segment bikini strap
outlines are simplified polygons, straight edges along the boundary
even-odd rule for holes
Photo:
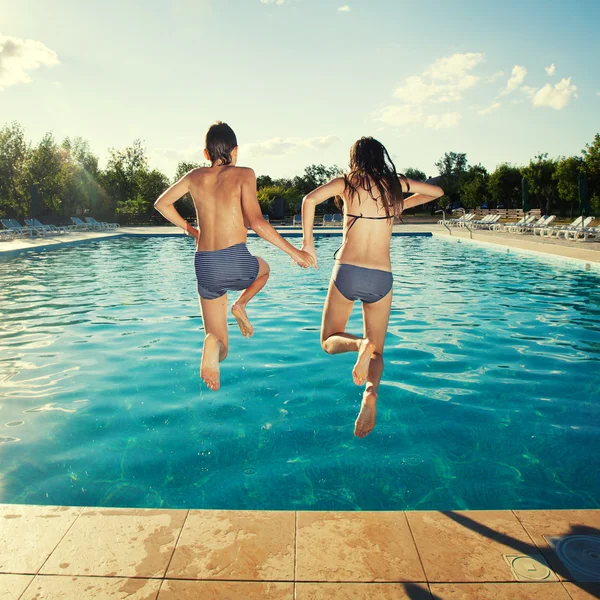
[[[375,217],[365,216],[361,213],[360,215],[356,215],[348,213],[346,213],[346,216],[354,218],[353,219],[346,232],[347,237],[352,228],[358,220],[362,218],[364,219],[377,220],[384,219],[388,219],[388,217]],[[344,245],[345,241],[334,253],[334,261],[337,255]]]

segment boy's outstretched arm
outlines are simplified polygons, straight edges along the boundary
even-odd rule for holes
[[[311,192],[304,197],[302,205],[303,249],[314,257],[314,265],[316,270],[317,264],[316,250],[314,244],[314,234],[313,236],[315,210],[316,206],[334,196],[339,196],[344,192],[345,186],[344,179],[340,177],[335,179]]]
[[[280,235],[263,217],[257,197],[256,186],[256,177],[253,169],[245,168],[242,183],[242,208],[245,219],[249,227],[257,233],[257,235],[274,245],[285,252],[301,267],[307,268],[313,265],[314,261],[313,257],[309,254],[296,248]]]
[[[409,209],[432,201],[444,195],[444,191],[438,186],[422,182],[404,178],[400,179],[402,185],[403,191],[412,193],[413,194],[404,200],[404,210]],[[408,183],[410,187],[408,190],[406,183]]]
[[[174,205],[177,200],[178,200],[189,191],[189,172],[166,190],[156,201],[154,205],[156,210],[162,214],[166,219],[192,236],[198,238],[199,234],[198,230],[190,225],[178,212]]]

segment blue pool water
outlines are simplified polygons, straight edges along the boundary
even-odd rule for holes
[[[231,350],[222,370],[222,391],[213,394],[200,383],[198,370],[203,332],[196,298],[191,240],[179,238],[123,238],[0,259],[0,502],[141,507],[181,507],[257,509],[475,509],[600,507],[600,275],[571,263],[432,238],[393,238],[395,289],[376,430],[363,441],[351,435],[362,392],[351,382],[352,355],[326,356],[319,346],[320,316],[338,239],[319,239],[320,270],[304,271],[291,266],[288,258],[258,239],[249,241],[250,249],[272,263],[272,280],[248,311],[257,331],[254,339],[244,340],[231,319]],[[358,304],[349,331],[361,331]]]

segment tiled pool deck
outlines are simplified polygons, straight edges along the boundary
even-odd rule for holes
[[[588,556],[596,576],[573,575],[560,562],[547,539],[567,535],[600,536],[600,510],[482,511],[435,512],[270,512],[155,510],[0,505],[0,600],[239,600],[250,598],[272,600],[586,600],[600,597],[600,555]],[[498,233],[475,232],[474,241],[539,252],[600,264],[600,243],[583,244]],[[83,232],[52,238],[1,242],[0,252],[43,249],[120,235],[174,235],[177,229],[165,228],[122,228],[116,232]],[[439,226],[397,226],[396,233],[427,233],[448,238],[448,230]],[[517,556],[532,556],[522,560],[526,581],[520,581],[510,565]],[[453,238],[470,238],[467,230],[452,230]],[[535,570],[535,558],[548,564]],[[340,233],[340,228],[320,233]]]
[[[166,600],[219,599],[317,600],[324,599],[382,600],[461,600],[465,599],[504,600],[582,600],[600,597],[600,583],[578,582],[559,561],[544,536],[600,535],[600,510],[409,512],[269,512],[117,509],[0,505],[0,599],[5,600],[105,599]],[[533,556],[548,564],[543,581],[518,581],[508,562],[515,556]],[[532,574],[532,559],[525,560],[525,572]]]

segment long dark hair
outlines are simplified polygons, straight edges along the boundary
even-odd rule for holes
[[[404,179],[408,188],[408,181],[405,176],[397,173],[396,168],[385,147],[378,141],[371,137],[363,137],[352,145],[350,153],[349,173],[344,176],[345,185],[344,194],[349,198],[354,198],[360,188],[366,190],[374,201],[381,200],[386,216],[390,219],[400,214],[403,210],[404,198],[400,177]],[[340,207],[340,199],[336,197],[336,204]]]

